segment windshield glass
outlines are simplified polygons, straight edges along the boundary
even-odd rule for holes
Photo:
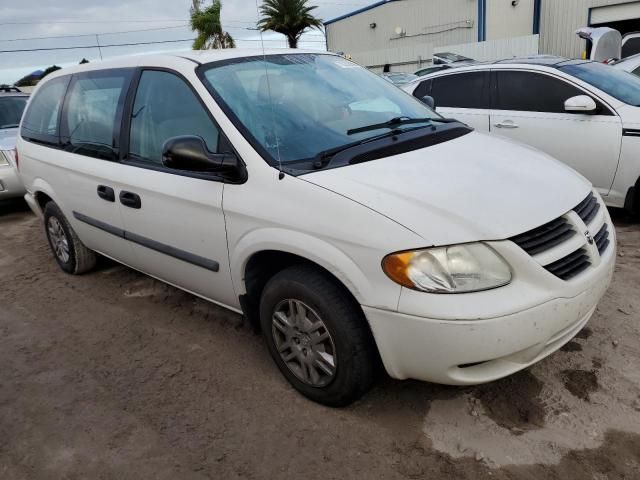
[[[352,130],[398,119],[426,119],[421,123],[397,125],[393,129],[404,130],[423,128],[430,123],[430,119],[442,119],[439,115],[417,100],[377,75],[341,57],[324,54],[283,54],[234,59],[205,66],[203,73],[205,82],[218,101],[245,131],[245,135],[272,165],[276,165],[278,157],[283,164],[312,159],[321,152],[387,133],[391,129],[383,127],[349,134]]]
[[[21,117],[27,102],[27,97],[23,96],[8,96],[6,97],[0,97],[0,129],[5,128],[13,128],[17,127],[21,119]]]
[[[559,67],[563,72],[576,77],[586,82],[625,103],[636,106],[640,106],[640,78],[625,71],[617,69],[607,65],[593,62],[576,64]]]

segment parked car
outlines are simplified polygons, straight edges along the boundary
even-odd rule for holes
[[[465,56],[450,52],[439,52],[433,54],[433,64],[436,65],[448,64],[463,63],[471,63],[476,61]]]
[[[14,152],[19,123],[28,99],[28,95],[21,92],[18,88],[1,84],[0,89],[0,200],[17,197],[21,197],[25,194],[25,190],[18,176],[15,166],[16,159]]]
[[[416,75],[410,73],[394,72],[385,72],[380,75],[381,77],[397,86],[400,86],[408,83],[418,78]]]
[[[609,206],[625,208],[631,213],[640,214],[640,78],[599,63],[545,56],[540,56],[465,67],[424,77],[403,87],[407,91],[419,98],[432,96],[440,114],[463,121],[479,131],[497,134],[535,147],[574,168],[594,184]]]
[[[442,64],[438,65],[432,65],[419,69],[413,73],[418,77],[425,76],[434,73],[443,71],[449,69],[453,68],[453,66],[446,64]]]
[[[334,406],[349,404],[371,387],[380,358],[390,376],[461,385],[488,382],[519,371],[557,350],[585,326],[610,282],[615,258],[615,232],[600,196],[584,178],[540,152],[476,132],[459,122],[449,121],[366,69],[330,53],[230,49],[157,56],[141,56],[71,67],[47,76],[38,86],[22,121],[18,149],[28,205],[41,217],[55,259],[64,272],[79,274],[91,270],[99,253],[239,313],[259,325],[275,363],[294,388],[315,401]]]
[[[640,77],[640,53],[629,57],[617,62],[612,65],[613,67],[633,74]]]

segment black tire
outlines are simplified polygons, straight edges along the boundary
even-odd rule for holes
[[[260,301],[260,316],[261,328],[271,355],[282,373],[295,389],[313,401],[332,407],[346,406],[358,399],[370,389],[375,379],[378,363],[374,340],[363,313],[359,306],[339,284],[327,274],[319,269],[308,265],[295,265],[280,272],[270,279],[264,288]],[[277,343],[278,339],[274,337],[273,317],[277,309],[289,299],[301,302],[324,324],[321,330],[329,332],[331,343],[331,350],[335,350],[335,369],[330,381],[326,385],[316,386],[302,380],[287,364],[278,351]],[[286,336],[278,331],[275,335],[281,338]]]
[[[54,257],[62,270],[71,274],[82,274],[94,268],[97,258],[96,253],[86,247],[80,240],[75,232],[58,206],[52,201],[46,204],[44,211],[44,218],[45,230],[50,247]],[[54,235],[50,227],[55,225],[60,227],[67,241],[68,258],[65,258],[56,251]]]

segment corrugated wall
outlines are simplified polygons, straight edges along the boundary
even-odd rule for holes
[[[578,38],[575,34],[575,30],[588,24],[588,13],[590,8],[595,7],[633,2],[638,0],[542,0],[541,17],[540,47],[541,53],[565,56],[571,58],[579,58],[585,48],[585,41]]]
[[[408,47],[429,44],[431,47],[472,42],[477,40],[477,0],[403,0],[389,3],[327,25],[327,39],[329,50],[352,55],[360,52]],[[401,36],[396,33],[396,28],[400,28],[405,32]],[[373,23],[377,24],[375,28],[369,27]]]
[[[391,70],[395,72],[414,72],[427,63],[432,57],[434,52],[443,51],[451,51],[482,61],[487,61],[533,55],[538,53],[538,35],[527,36],[468,43],[434,48],[429,45],[418,45],[394,49],[383,49],[365,52],[360,52],[352,55],[352,60],[377,72],[382,72],[384,64],[391,64]]]

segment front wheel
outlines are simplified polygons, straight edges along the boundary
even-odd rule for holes
[[[335,407],[348,405],[362,396],[373,384],[377,363],[373,339],[361,309],[342,287],[326,273],[307,265],[299,265],[285,269],[274,276],[265,286],[260,303],[261,327],[271,355],[287,380],[302,394],[319,403]]]

